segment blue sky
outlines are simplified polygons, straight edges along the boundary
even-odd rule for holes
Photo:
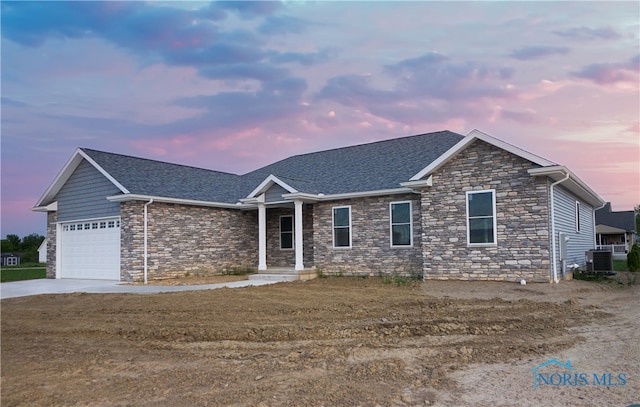
[[[238,173],[246,172],[290,155],[446,129],[464,134],[477,129],[569,167],[617,210],[628,210],[640,202],[640,45],[640,4],[634,2],[210,2],[2,2],[2,122],[2,235],[45,232],[45,216],[29,211],[77,146]]]

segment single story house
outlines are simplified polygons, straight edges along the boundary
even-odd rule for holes
[[[52,278],[87,278],[132,281],[171,277],[189,273],[219,273],[235,267],[249,267],[263,272],[283,267],[298,271],[313,269],[326,273],[422,275],[426,279],[490,280],[556,282],[563,277],[563,264],[585,265],[585,251],[595,248],[594,210],[605,203],[596,193],[567,168],[476,130],[466,136],[443,131],[293,156],[243,175],[238,175],[81,148],[77,149],[32,209],[47,213],[47,277]]]
[[[627,253],[636,241],[636,228],[635,215],[634,211],[612,211],[611,203],[607,202],[604,207],[597,209],[595,213],[597,249],[607,249],[615,253]]]
[[[46,263],[47,259],[47,239],[44,239],[40,245],[37,250],[38,252],[38,261],[41,263]]]

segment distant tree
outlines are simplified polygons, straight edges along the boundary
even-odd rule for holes
[[[635,212],[636,230],[636,234],[640,234],[640,204],[636,206],[635,206],[634,210]]]
[[[18,235],[13,234],[10,234],[5,237],[7,238],[2,240],[2,245],[1,250],[3,253],[10,252],[18,251],[20,250],[21,240]]]
[[[634,272],[640,270],[640,245],[636,243],[627,255],[627,266],[629,271]]]
[[[23,237],[20,247],[21,251],[26,252],[33,252],[37,251],[42,242],[44,241],[45,237],[34,233],[27,236]]]

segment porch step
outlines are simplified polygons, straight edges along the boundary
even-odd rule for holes
[[[317,277],[317,273],[314,269],[309,269],[298,271],[288,268],[270,268],[267,270],[262,270],[255,274],[248,275],[248,280],[258,280],[281,281],[286,281],[309,280]]]

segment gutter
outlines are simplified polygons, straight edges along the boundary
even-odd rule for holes
[[[557,261],[556,239],[555,226],[555,213],[554,209],[555,205],[554,196],[554,186],[555,186],[569,179],[570,177],[570,173],[565,171],[565,177],[551,184],[550,189],[551,213],[551,224],[552,244],[553,282],[558,284]]]
[[[144,284],[147,284],[148,266],[148,206],[154,202],[153,198],[148,201],[148,202],[144,204]]]

